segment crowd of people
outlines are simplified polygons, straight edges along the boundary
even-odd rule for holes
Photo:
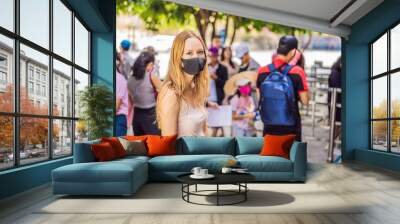
[[[145,135],[150,134],[168,136],[174,135],[181,136],[256,136],[255,122],[260,121],[264,124],[263,134],[284,135],[291,134],[295,135],[297,140],[301,141],[301,121],[298,103],[308,104],[308,89],[304,65],[304,56],[298,48],[298,40],[293,36],[284,36],[280,39],[278,47],[271,60],[266,59],[265,66],[260,66],[251,56],[249,48],[246,44],[239,44],[234,50],[229,46],[221,46],[220,37],[213,38],[211,46],[207,47],[199,35],[191,31],[183,31],[176,36],[171,48],[168,70],[164,80],[160,80],[156,51],[151,47],[145,48],[134,60],[128,53],[132,43],[127,40],[122,41],[117,55],[116,94],[116,133],[119,137],[126,134],[131,125],[134,135]],[[217,109],[224,105],[230,105],[232,115],[232,125],[228,127],[208,127],[207,122],[208,112],[207,107]],[[238,58],[241,63],[236,63],[234,57]]]

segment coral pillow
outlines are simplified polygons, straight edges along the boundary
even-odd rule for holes
[[[118,159],[119,158],[124,157],[126,156],[126,152],[123,146],[120,142],[118,138],[116,137],[108,137],[110,138],[103,137],[101,140],[101,142],[108,142],[112,147]]]
[[[265,156],[278,156],[283,157],[289,159],[290,155],[290,149],[294,141],[296,136],[294,135],[284,135],[280,136],[274,135],[265,135],[264,140],[264,144],[262,149],[260,155]]]
[[[170,155],[175,155],[176,153],[176,149],[175,147],[176,143],[177,135],[171,136],[161,136],[152,135],[148,136],[146,141],[148,149],[148,156],[155,157],[153,156]]]
[[[116,159],[117,157],[113,148],[111,144],[107,142],[103,142],[98,144],[93,144],[91,145],[91,149],[96,159],[96,160],[101,162],[104,161],[108,161]]]

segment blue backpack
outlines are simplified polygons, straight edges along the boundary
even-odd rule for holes
[[[260,101],[259,105],[261,114],[261,118],[264,124],[267,125],[294,126],[296,123],[296,115],[295,111],[296,97],[294,93],[294,89],[292,81],[289,76],[288,73],[293,66],[288,65],[284,68],[282,72],[278,69],[276,69],[274,65],[270,64],[268,67],[270,72],[267,76],[262,83],[260,87]]]

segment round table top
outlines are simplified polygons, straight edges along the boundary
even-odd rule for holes
[[[178,175],[177,180],[183,183],[190,184],[227,184],[246,183],[251,182],[255,180],[254,176],[248,173],[225,173],[227,174],[219,173],[211,173],[216,177],[209,179],[194,179],[189,176],[193,173],[188,173],[186,174]]]

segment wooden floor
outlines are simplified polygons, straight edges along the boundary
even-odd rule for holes
[[[225,223],[234,224],[243,223],[247,224],[260,223],[302,223],[306,224],[319,223],[359,223],[400,224],[400,175],[360,164],[352,163],[347,163],[343,165],[310,164],[309,178],[308,182],[316,183],[335,193],[345,200],[350,202],[354,201],[363,202],[367,205],[363,208],[361,213],[353,214],[243,214],[140,214],[38,214],[33,212],[38,208],[54,200],[49,185],[40,187],[29,192],[21,194],[0,202],[0,223],[10,224],[13,223],[42,224],[59,223],[88,223],[125,224],[131,223],[146,224],[180,224],[178,223],[187,224],[216,224]]]

